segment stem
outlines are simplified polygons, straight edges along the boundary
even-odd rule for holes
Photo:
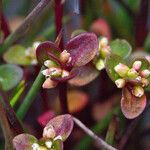
[[[112,147],[112,146],[108,144],[103,140],[99,137],[93,132],[88,128],[79,120],[77,118],[73,117],[74,122],[87,134],[91,137],[100,145],[105,148],[109,150],[117,150],[117,149]]]
[[[40,89],[44,81],[44,77],[41,72],[44,68],[44,66],[43,66],[40,71],[33,84],[28,93],[24,99],[17,112],[17,116],[21,119],[23,119],[25,116],[29,108],[33,102],[37,94],[37,93]]]
[[[65,83],[60,83],[58,89],[59,87],[59,96],[61,108],[62,113],[65,113],[63,114],[68,113],[68,109],[67,98],[67,82],[63,82]]]
[[[112,145],[115,137],[115,134],[117,130],[117,118],[114,116],[112,119],[112,120],[109,125],[108,130],[107,132],[105,141],[109,144]],[[103,150],[106,150],[104,147]]]
[[[110,112],[101,120],[96,125],[92,127],[92,130],[97,134],[99,134],[103,132],[108,126],[111,120],[114,113],[117,114],[119,114],[120,110],[117,106],[115,109],[114,107],[114,110]],[[80,143],[76,145],[73,149],[74,150],[81,150],[85,149],[87,150],[91,150],[90,144],[91,145],[92,143],[91,138],[88,136],[83,137],[80,141]]]
[[[58,35],[62,27],[62,23],[63,11],[63,6],[61,2],[61,0],[55,0],[55,23],[56,31],[56,35]]]
[[[56,33],[56,37],[58,36],[61,31],[62,27],[62,23],[63,11],[63,6],[61,2],[61,0],[55,0],[55,19]],[[59,91],[59,97],[61,108],[62,113],[68,113],[68,109],[67,98],[67,82],[63,82],[65,83],[59,83],[58,87]],[[63,49],[63,39],[62,37],[59,45],[62,51]]]
[[[44,8],[49,4],[51,0],[41,0],[39,3],[33,10],[24,20],[22,24],[16,29],[16,31],[9,35],[4,42],[5,43],[1,46],[0,50],[0,54],[1,54],[13,43],[22,37],[29,29],[35,20],[35,18],[37,18],[41,13]]]
[[[8,119],[7,118],[7,117],[5,109],[1,101],[4,99],[0,96],[0,100],[1,98],[0,103],[0,124],[4,135],[5,141],[5,150],[12,150],[13,148],[12,140],[14,136],[13,130],[12,132]]]
[[[147,37],[148,31],[148,13],[150,1],[148,0],[141,0],[140,7],[140,9],[135,19],[135,38],[136,46],[139,47],[143,47],[144,42],[146,37]]]

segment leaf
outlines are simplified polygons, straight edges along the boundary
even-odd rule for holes
[[[71,115],[67,114],[63,115],[61,115],[54,118],[49,121],[45,128],[48,128],[50,126],[51,128],[51,126],[53,127],[56,134],[56,136],[54,137],[60,136],[62,137],[62,141],[65,141],[71,133],[73,128],[74,123]]]
[[[98,49],[98,40],[95,34],[91,33],[83,33],[73,38],[66,44],[65,48],[70,54],[72,58],[71,64],[73,65],[71,66],[82,66],[86,64],[92,60],[96,54],[96,53]]]
[[[120,78],[120,76],[115,72],[114,67],[120,63],[126,64],[125,63],[125,61],[120,57],[116,55],[108,55],[110,56],[106,57],[105,61],[105,65],[108,76],[112,79],[111,80],[115,82],[116,80]]]
[[[50,119],[52,119],[55,115],[54,111],[50,110],[48,111],[47,111],[40,115],[37,120],[39,124],[43,127],[45,127],[47,123],[48,123]]]
[[[88,103],[88,99],[89,99],[87,94],[81,91],[74,90],[70,90],[72,91],[69,91],[67,96],[68,98],[68,104],[69,112],[72,113],[76,113],[82,111]]]
[[[71,35],[71,39],[72,38],[76,36],[82,34],[80,33],[85,33],[86,31],[82,29],[78,29],[74,31],[73,31]]]
[[[128,42],[125,40],[117,39],[113,41],[110,43],[110,45],[112,54],[118,55],[119,56],[123,58],[126,58],[131,54],[132,48]]]
[[[15,65],[9,64],[3,64],[5,65],[0,65],[0,84],[1,88],[5,91],[7,91],[13,88],[19,83],[22,78],[23,74],[23,72],[21,68]]]
[[[39,142],[38,141],[35,137],[29,134],[19,134],[21,135],[17,135],[15,138],[14,136],[13,143],[15,150],[34,150],[32,148],[32,144],[35,143]]]
[[[105,19],[101,18],[99,18],[93,22],[90,28],[91,28],[91,30],[99,36],[104,36],[108,38],[109,39],[111,39],[111,31],[110,27],[108,23]]]
[[[72,71],[78,72],[77,77],[76,75],[73,79],[69,80],[69,82],[71,85],[78,86],[83,86],[91,82],[97,77],[98,77],[99,73],[99,71],[95,69],[92,65],[88,65],[84,66],[75,68],[74,67]]]
[[[26,58],[25,51],[26,51],[25,47],[24,47],[20,45],[15,45],[11,47],[4,53],[3,58],[7,63],[22,65],[24,66],[29,65],[31,64],[31,60],[27,57]]]
[[[44,60],[45,62],[47,59],[51,59],[50,58],[48,54],[48,52],[54,54],[52,55],[56,55],[57,57],[58,53],[60,53],[61,50],[60,49],[55,43],[48,41],[46,41],[42,43],[37,47],[36,52],[36,56],[38,61],[42,66],[44,64]]]
[[[63,150],[63,146],[64,148],[63,143],[61,140],[60,140],[56,140],[53,142],[54,150]]]
[[[123,88],[122,94],[121,105],[121,109],[126,118],[131,119],[133,119],[140,115],[143,111],[146,105],[146,97],[144,94],[143,96],[139,98],[134,96],[131,92],[131,90],[130,92],[126,86],[125,88]]]

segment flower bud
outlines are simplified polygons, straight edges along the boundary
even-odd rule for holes
[[[57,82],[54,81],[49,78],[47,78],[44,82],[42,86],[44,88],[48,89],[53,88],[57,86]]]
[[[68,62],[68,61],[70,57],[70,53],[69,53],[65,50],[60,54],[60,58],[61,62],[65,63]]]
[[[136,79],[137,81],[141,82],[141,78],[142,80],[141,76],[140,76],[136,77]]]
[[[111,51],[109,46],[107,46],[103,47],[100,51],[100,54],[102,58],[104,58],[108,56],[109,54],[110,56],[110,51]]]
[[[42,74],[47,77],[50,76],[50,73],[49,69],[46,69],[42,71]]]
[[[104,60],[103,59],[99,59],[96,63],[96,69],[100,71],[101,70],[104,68],[105,68]]]
[[[137,97],[140,97],[144,95],[144,89],[140,86],[134,86],[132,92],[133,95]]]
[[[129,67],[121,63],[120,63],[114,67],[114,69],[116,72],[117,73],[122,77],[125,77],[127,74],[129,70]]]
[[[43,131],[43,137],[47,138],[54,139],[56,135],[56,133],[53,127],[54,126],[48,125],[50,126],[46,126]]]
[[[141,79],[142,87],[146,87],[150,84],[149,83],[148,79],[143,78]]]
[[[148,78],[150,74],[150,71],[147,69],[146,69],[142,71],[141,70],[140,75],[144,78]]]
[[[56,66],[55,62],[54,62],[50,60],[46,60],[45,62],[44,60],[44,66],[45,66],[49,68]]]
[[[46,141],[45,143],[46,147],[50,149],[52,146],[52,141],[48,140],[50,141]]]
[[[64,70],[62,72],[62,77],[66,77],[69,76],[70,73],[68,71]]]
[[[39,45],[41,42],[39,41],[37,41],[33,43],[33,48],[36,49]]]
[[[105,37],[104,37],[100,39],[99,44],[99,50],[103,47],[108,45],[108,39]]]
[[[39,144],[37,143],[33,143],[32,145],[32,149],[35,150],[37,150],[39,148]]]
[[[115,82],[116,86],[119,88],[123,88],[125,85],[125,80],[123,79],[117,79]]]
[[[60,68],[52,67],[53,68],[49,68],[50,76],[55,77],[60,77],[62,74],[62,70]]]
[[[135,69],[137,71],[141,68],[142,62],[140,61],[136,61],[133,63],[133,67],[132,65],[133,69]]]
[[[128,77],[132,79],[134,79],[138,76],[138,72],[134,69],[132,68],[131,70],[130,68],[127,74]]]

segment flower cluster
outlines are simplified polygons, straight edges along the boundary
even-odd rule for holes
[[[44,65],[48,68],[42,71],[43,74],[46,78],[45,82],[43,84],[43,88],[53,88],[57,86],[58,82],[56,81],[51,80],[52,77],[58,77],[63,78],[69,76],[69,71],[66,70],[59,67],[51,60],[46,60],[44,63]],[[67,64],[71,62],[71,58],[70,53],[68,53],[65,49],[64,51],[60,53],[59,60],[62,62],[60,63],[64,63]]]
[[[144,94],[144,90],[143,88],[147,87],[149,84],[149,82],[147,78],[149,77],[150,73],[150,71],[147,69],[141,70],[142,62],[137,60],[137,61],[134,62],[131,68],[130,69],[127,65],[120,63],[114,67],[115,72],[121,77],[115,81],[115,83],[118,88],[122,88],[126,86],[128,84],[130,85],[132,89],[131,91],[134,96],[139,97],[143,96]]]
[[[101,70],[104,68],[105,68],[104,60],[107,56],[111,54],[111,49],[109,45],[108,44],[108,39],[106,37],[102,37],[99,41],[98,55],[95,61],[94,61],[96,68],[96,69]]]

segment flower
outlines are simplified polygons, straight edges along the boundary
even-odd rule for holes
[[[81,78],[80,75],[81,70],[89,70],[89,68],[95,69],[90,64],[90,62],[95,56],[98,50],[98,41],[96,35],[92,33],[83,33],[70,39],[66,45],[65,45],[63,50],[62,51],[56,41],[56,43],[55,43],[47,41],[42,43],[37,47],[36,52],[37,59],[40,63],[46,67],[46,69],[42,71],[42,73],[45,77],[45,81],[43,84],[43,88],[52,88],[56,87],[58,83],[62,82],[71,81],[71,83],[75,82],[75,85],[77,80],[75,79]],[[89,83],[91,80],[92,82],[91,77],[92,77],[93,80],[96,76],[90,76],[89,74],[83,74],[88,77],[90,77],[89,81],[87,80],[83,83],[85,84]],[[83,75],[82,76],[82,80],[84,80]],[[79,85],[81,85],[80,82]]]

